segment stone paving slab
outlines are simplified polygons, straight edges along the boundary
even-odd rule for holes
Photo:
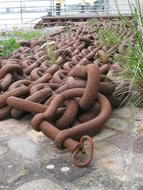
[[[125,107],[114,111],[109,121],[105,125],[105,127],[101,133],[94,137],[94,141],[95,145],[94,150],[94,156],[91,166],[84,168],[77,168],[72,164],[71,155],[66,149],[62,151],[57,149],[54,144],[53,141],[44,136],[41,132],[37,132],[32,129],[30,123],[32,116],[28,115],[19,120],[10,119],[0,122],[0,190],[76,190],[143,190],[143,120],[143,110],[133,107]]]

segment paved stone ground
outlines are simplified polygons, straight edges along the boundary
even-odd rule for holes
[[[95,144],[94,157],[92,164],[86,168],[76,168],[71,161],[71,155],[67,150],[61,151],[56,149],[52,141],[44,136],[42,133],[35,132],[30,126],[31,116],[26,116],[19,120],[10,119],[0,122],[0,190],[76,190],[142,190],[143,188],[143,116],[143,111],[134,107],[126,107],[113,111],[111,119],[107,122],[103,131],[98,135],[94,137]]]

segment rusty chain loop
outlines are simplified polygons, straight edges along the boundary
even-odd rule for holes
[[[78,145],[72,154],[72,159],[75,166],[79,167],[83,167],[88,166],[91,162],[93,157],[94,143],[91,137],[87,136],[83,136],[82,138],[81,136],[79,147]],[[88,157],[83,161],[81,161],[77,159],[79,153],[83,154],[81,155]],[[88,141],[89,145],[89,148],[87,153],[84,146],[84,142],[87,141]]]

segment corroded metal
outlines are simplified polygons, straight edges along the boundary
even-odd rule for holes
[[[118,72],[122,68],[116,63],[109,62],[106,52],[111,53],[117,49],[119,45],[115,47],[103,47],[99,44],[94,32],[90,24],[87,23],[82,25],[74,25],[71,29],[71,33],[67,34],[62,32],[58,32],[49,36],[49,40],[52,42],[55,62],[51,64],[47,61],[49,56],[45,44],[47,39],[32,40],[28,42],[21,42],[22,46],[14,52],[10,58],[1,60],[0,65],[0,88],[1,92],[0,97],[0,120],[10,117],[18,118],[20,117],[28,112],[35,115],[32,120],[32,127],[37,131],[41,131],[48,137],[54,140],[56,147],[60,149],[67,148],[72,154],[73,162],[76,166],[83,167],[88,165],[92,161],[93,151],[93,142],[92,137],[102,130],[103,126],[110,116],[111,112],[111,106],[109,100],[115,90],[115,84],[109,80],[106,81],[106,74],[112,70],[113,71]],[[78,160],[78,154],[85,152],[86,157],[84,161]],[[84,142],[88,141],[88,150],[84,146]],[[123,38],[124,35],[130,36],[131,34],[121,33]],[[102,25],[96,27],[103,27],[104,23]]]

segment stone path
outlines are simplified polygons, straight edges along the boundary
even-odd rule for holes
[[[31,116],[26,116],[19,120],[10,119],[0,122],[0,190],[76,190],[143,190],[143,116],[143,110],[132,107],[126,107],[114,111],[111,118],[107,123],[102,133],[94,137],[95,146],[94,154],[94,158],[91,166],[86,168],[76,168],[71,161],[71,155],[67,150],[61,151],[56,149],[53,142],[42,134],[34,131],[30,126]]]

